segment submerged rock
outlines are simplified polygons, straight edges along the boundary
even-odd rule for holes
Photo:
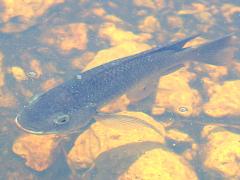
[[[127,144],[136,142],[151,141],[160,143],[164,143],[164,136],[165,132],[162,124],[157,122],[149,116],[141,112],[122,112],[112,116],[108,115],[104,117],[97,118],[97,122],[93,124],[90,128],[80,135],[75,142],[73,148],[69,151],[68,156],[68,161],[71,167],[78,169],[90,167],[97,157],[102,153],[111,149]]]
[[[53,160],[53,153],[55,152],[56,148],[59,143],[58,139],[56,135],[43,135],[39,136],[39,135],[26,134],[17,138],[13,145],[12,149],[14,153],[20,156],[26,160],[25,165],[37,171],[41,171],[45,170],[52,164]]]
[[[205,126],[202,132],[202,137],[206,139],[206,142],[201,149],[202,149],[202,153],[203,157],[202,156],[203,164],[206,169],[217,172],[227,179],[238,179],[240,176],[240,160],[239,162],[240,156],[240,135],[236,133],[231,132],[217,126],[211,125],[207,125],[209,126]]]

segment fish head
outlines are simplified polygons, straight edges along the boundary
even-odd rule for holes
[[[19,113],[16,118],[15,121],[18,127],[29,133],[36,134],[49,134],[66,133],[80,129],[80,130],[86,128],[93,121],[92,117],[97,112],[93,104],[86,104],[79,107],[74,107],[74,101],[65,97],[66,98],[61,98],[61,95],[58,93],[47,93],[38,97],[32,102],[28,105],[23,108],[22,112]]]

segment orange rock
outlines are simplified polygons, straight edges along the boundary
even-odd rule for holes
[[[16,27],[16,25],[9,23],[6,24],[2,29],[2,31],[7,32],[18,32],[24,30],[33,24],[36,18],[43,15],[49,8],[56,4],[64,2],[64,0],[27,0],[29,1],[21,0],[17,0],[11,1],[7,0],[3,0],[2,2],[1,15],[0,17],[2,22],[4,22],[3,24],[9,21],[11,18],[18,17],[20,18],[22,23]]]
[[[39,61],[35,59],[34,59],[32,60],[31,60],[30,64],[31,68],[36,74],[36,78],[39,78],[42,74],[42,69]]]
[[[89,167],[93,162],[99,154],[113,148],[118,147],[125,144],[137,142],[147,141],[151,141],[155,142],[164,143],[164,136],[163,136],[165,132],[163,126],[149,116],[141,112],[122,112],[112,116],[108,115],[100,120],[97,117],[97,122],[93,124],[90,128],[80,135],[76,141],[73,148],[69,151],[68,156],[68,161],[70,165],[74,168],[82,168]]]
[[[45,34],[43,34],[42,39],[43,37],[43,42],[48,43],[46,44],[57,46],[57,47],[65,52],[68,52],[73,49],[84,50],[86,47],[88,42],[87,33],[87,25],[83,23],[72,23],[74,24],[70,24],[57,27],[54,28],[49,30],[50,31]]]
[[[148,33],[152,33],[158,31],[162,30],[161,29],[161,25],[159,21],[158,21],[156,17],[152,16],[147,16],[139,25],[139,29],[144,32]]]
[[[195,78],[195,74],[194,74],[187,71],[183,68],[171,74],[170,74],[160,78],[158,89],[154,106],[153,105],[152,113],[157,115],[161,114],[167,109],[169,109],[183,116],[194,116],[198,115],[201,109],[201,98],[197,90],[194,89],[189,86],[189,82],[193,79]]]
[[[105,15],[106,13],[106,11],[102,8],[95,8],[92,10],[94,14],[101,17]]]
[[[220,117],[232,115],[230,116],[236,116],[240,114],[240,100],[239,102],[240,96],[240,80],[226,81],[221,85],[216,83],[212,81],[207,78],[203,78],[202,81],[203,82],[209,96],[209,100],[203,107],[205,113],[210,116],[215,117]]]
[[[233,66],[234,70],[236,70],[240,75],[240,63],[238,62],[234,62]]]
[[[232,17],[235,13],[239,13],[240,11],[240,6],[238,6],[235,4],[230,4],[226,3],[222,5],[221,10],[221,11],[223,15],[227,21],[227,22],[231,23],[232,21]]]
[[[167,18],[168,24],[170,28],[182,28],[183,26],[183,20],[178,16],[168,16]]]
[[[6,91],[0,89],[0,107],[9,108],[15,107],[17,103],[16,99],[10,92],[6,92]]]
[[[72,68],[82,70],[85,68],[88,63],[94,59],[95,53],[91,52],[87,52],[85,53],[80,57],[74,58],[71,62]]]
[[[3,68],[3,62],[4,56],[0,50],[0,87],[3,87],[5,83],[5,76]]]
[[[4,80],[5,82],[4,78],[5,76],[1,70],[0,68],[0,87],[3,87],[5,83]]]
[[[26,134],[24,135],[19,137],[14,143],[12,148],[14,153],[20,156],[26,160],[26,166],[27,166],[37,171],[41,171],[45,170],[50,166],[53,161],[53,154],[59,142],[56,135],[38,135]]]
[[[193,14],[195,14],[200,13],[206,11],[208,7],[207,8],[204,4],[200,3],[192,3],[189,9],[183,10],[178,11],[179,16],[180,15]]]
[[[28,97],[28,99],[32,97],[33,96],[33,92],[30,90],[25,88],[25,87],[22,86],[21,85],[19,90],[23,96]]]
[[[51,73],[59,73],[59,69],[57,67],[55,63],[51,62],[48,63],[47,62],[43,69],[45,69],[46,72]]]
[[[240,167],[239,163],[240,155],[240,136],[239,134],[228,131],[223,128],[219,128],[218,126],[210,125],[209,126],[205,126],[202,132],[202,136],[206,139],[207,142],[205,143],[203,147],[201,147],[203,155],[203,165],[207,168],[216,172],[220,173],[224,178],[225,179],[238,179],[240,176]]]
[[[122,95],[122,96],[115,100],[109,103],[100,109],[101,112],[105,112],[109,113],[122,111],[126,111],[128,106],[130,103],[130,101],[126,95]]]
[[[195,143],[192,143],[192,144],[191,148],[190,148],[186,150],[181,154],[183,158],[184,157],[186,160],[190,161],[194,159],[198,154],[199,145]]]
[[[177,32],[172,36],[171,37],[172,40],[177,41],[177,40],[186,38],[186,34],[182,32]],[[194,39],[189,42],[186,43],[191,43],[197,39]],[[191,45],[189,45],[187,46],[191,47]]]
[[[118,6],[115,2],[109,1],[108,4],[109,7],[113,8],[117,8]]]
[[[50,79],[49,79],[42,84],[41,85],[42,90],[44,91],[48,91],[48,90],[53,88],[57,86],[58,85],[64,81],[60,79],[56,79],[52,78]]]

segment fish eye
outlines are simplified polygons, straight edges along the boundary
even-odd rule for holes
[[[59,125],[61,125],[67,123],[70,119],[70,117],[69,116],[65,114],[66,115],[62,115],[58,116],[53,120],[54,122],[55,123]]]

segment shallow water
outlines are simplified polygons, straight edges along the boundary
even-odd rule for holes
[[[161,78],[158,87],[147,86],[150,88],[157,88],[157,96],[144,97],[145,91],[133,91],[129,97],[123,97],[116,102],[103,108],[102,112],[113,113],[125,111],[139,111],[147,114],[133,114],[134,118],[146,121],[156,128],[162,133],[152,132],[151,128],[127,123],[123,124],[114,123],[96,124],[85,132],[83,137],[78,133],[66,135],[40,137],[27,134],[16,126],[14,120],[17,114],[33,97],[45,92],[82,71],[104,63],[108,60],[126,56],[185,37],[200,33],[203,35],[194,43],[196,44],[217,38],[233,32],[238,36],[240,8],[240,2],[220,0],[214,3],[206,1],[143,1],[139,0],[119,2],[90,1],[86,0],[65,2],[60,0],[50,3],[46,1],[38,2],[32,1],[10,3],[4,0],[0,2],[1,7],[0,14],[0,149],[0,178],[5,179],[64,179],[74,179],[88,176],[94,179],[101,177],[112,179],[118,177],[124,179],[147,178],[165,179],[168,174],[177,174],[178,168],[183,168],[186,173],[177,175],[183,179],[190,178],[207,179],[240,178],[239,154],[240,124],[239,118],[240,112],[240,104],[238,100],[240,96],[240,60],[238,51],[239,43],[234,44],[235,48],[234,63],[230,68],[213,66],[196,63],[187,64],[185,68]],[[139,147],[148,146],[145,142],[152,141],[159,144],[151,156],[152,149],[145,148],[147,157],[142,156],[143,152],[134,151],[130,149],[128,154],[136,164],[129,170],[130,164],[126,160],[125,153],[121,154],[121,149],[134,148],[137,141],[143,142]],[[108,155],[109,149],[118,154],[119,160],[119,167],[115,164],[113,168],[116,174],[109,173],[108,178],[105,169],[111,169],[107,161],[116,160],[114,156]],[[169,162],[156,156],[161,154],[169,157]],[[158,166],[163,165],[156,170],[154,159],[159,161]],[[147,167],[141,167],[141,162],[149,162]],[[92,170],[97,168],[99,173],[104,172],[104,176]],[[82,158],[78,161],[78,154]]]

